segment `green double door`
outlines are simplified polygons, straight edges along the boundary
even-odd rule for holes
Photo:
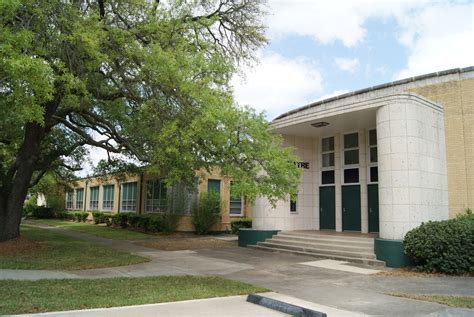
[[[361,208],[360,189],[360,185],[350,185],[346,186],[342,186],[342,231],[361,231]]]
[[[335,230],[335,186],[329,186],[327,187],[320,187],[319,191],[320,197],[320,230]]]
[[[367,186],[368,192],[368,222],[369,232],[379,232],[379,208],[378,189],[378,185],[376,184],[371,184]]]

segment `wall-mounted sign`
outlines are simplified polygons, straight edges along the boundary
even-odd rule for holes
[[[309,166],[309,162],[295,162],[295,164],[296,164],[298,168],[307,169],[311,168]]]

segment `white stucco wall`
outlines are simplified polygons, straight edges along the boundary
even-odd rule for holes
[[[295,148],[295,153],[300,159],[300,161],[309,162],[309,169],[301,169],[301,174],[297,200],[297,213],[290,212],[290,203],[289,198],[285,201],[279,201],[274,209],[265,198],[257,198],[254,204],[253,211],[253,227],[260,229],[300,230],[309,230],[319,228],[319,215],[317,205],[319,205],[318,189],[314,184],[319,172],[316,156],[317,156],[318,139],[297,137],[293,136],[284,136],[284,145]]]
[[[378,109],[376,114],[378,151],[380,237],[387,239],[402,239],[409,230],[420,225],[422,221],[448,219],[448,193],[444,128],[443,113],[441,107],[431,104],[408,99],[402,99],[390,103]]]

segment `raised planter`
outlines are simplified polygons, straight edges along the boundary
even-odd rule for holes
[[[278,233],[280,230],[264,230],[248,228],[241,228],[239,229],[238,240],[238,245],[242,247],[245,247],[249,245],[255,245],[259,242],[265,241],[265,240],[270,238],[274,235]]]
[[[375,252],[377,260],[384,261],[387,267],[397,268],[402,267],[415,265],[414,264],[413,260],[405,254],[402,240],[390,240],[386,239],[376,238],[374,244]]]

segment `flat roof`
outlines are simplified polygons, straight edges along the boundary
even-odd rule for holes
[[[390,82],[366,88],[343,94],[314,102],[304,106],[291,110],[280,115],[271,121],[273,122],[304,110],[315,107],[319,105],[323,104],[337,100],[346,98],[352,96],[386,88],[413,82],[425,79],[443,76],[453,74],[474,71],[474,66],[471,66],[463,68],[455,68],[447,70],[436,72],[426,74],[408,78]]]

